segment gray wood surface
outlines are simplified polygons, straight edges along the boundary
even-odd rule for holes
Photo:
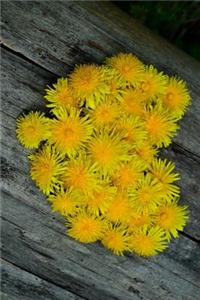
[[[24,300],[30,299],[30,291],[32,298],[39,300],[43,300],[47,299],[52,300],[60,300],[64,299],[75,300],[79,300],[83,299],[83,298],[73,294],[58,286],[53,284],[22,269],[15,265],[10,263],[5,260],[1,260],[2,272],[2,287],[4,292],[1,298],[3,300],[9,300],[13,299],[13,300],[17,299]]]
[[[87,299],[96,300],[117,299],[121,300],[136,299],[180,299],[191,300],[200,298],[200,251],[199,247],[200,233],[199,170],[200,152],[199,148],[200,90],[200,70],[199,63],[140,26],[110,3],[43,1],[4,1],[2,5],[2,94],[1,117],[2,139],[1,153],[2,165],[2,280],[2,299]],[[57,76],[66,75],[75,63],[92,62],[101,62],[107,56],[120,51],[132,51],[146,62],[151,63],[171,74],[177,73],[187,81],[192,92],[193,102],[181,125],[181,129],[170,149],[163,151],[163,155],[175,161],[182,178],[180,184],[182,191],[181,202],[189,205],[191,218],[181,237],[172,242],[166,252],[154,258],[146,259],[131,255],[120,257],[114,256],[99,244],[84,245],[76,242],[65,235],[64,220],[56,214],[52,214],[44,196],[39,192],[29,177],[28,172],[27,151],[20,146],[15,136],[15,122],[18,115],[31,109],[44,109],[43,95],[45,86],[55,81]]]
[[[22,172],[27,171],[28,165],[26,156],[26,151],[21,147],[16,139],[15,132],[15,122],[18,115],[22,113],[22,111],[29,111],[32,109],[39,109],[44,110],[44,102],[42,95],[44,92],[44,87],[50,82],[55,81],[55,77],[49,72],[18,57],[12,53],[2,49],[2,78],[3,82],[2,91],[2,106],[3,110],[2,115],[6,121],[2,125],[3,134],[6,138],[2,141],[3,143],[2,151],[5,146],[5,152],[1,151],[5,161],[3,166],[7,164],[12,165],[14,169],[13,173],[17,172],[20,168]],[[190,218],[187,227],[183,230],[195,239],[200,240],[200,222],[199,218],[200,206],[200,202],[198,197],[199,193],[199,179],[200,175],[199,166],[199,158],[184,150],[177,145],[173,145],[170,150],[164,150],[164,157],[168,157],[176,163],[177,169],[180,173],[182,178],[179,184],[182,191],[181,203],[189,205],[191,217]],[[7,181],[11,175],[7,176],[6,170],[10,168],[6,166],[3,175]],[[19,163],[19,159],[23,159],[23,163]],[[21,156],[16,152],[21,153],[22,152]],[[20,175],[18,180],[21,180]],[[22,182],[18,184],[23,184]]]
[[[57,75],[66,75],[76,63],[93,62],[97,62],[101,63],[105,57],[121,51],[129,51],[134,53],[145,62],[149,64],[151,63],[170,74],[177,74],[187,81],[190,88],[193,99],[192,106],[187,114],[181,123],[181,130],[175,140],[178,145],[191,152],[200,156],[200,136],[197,132],[199,128],[200,120],[200,107],[198,104],[200,100],[200,65],[198,62],[171,45],[164,40],[155,36],[147,29],[139,25],[121,11],[116,8],[110,3],[101,2],[97,3],[84,1],[80,2],[60,1],[9,1],[2,4],[2,39],[4,44],[8,47],[22,54]]]
[[[3,230],[2,236],[3,242],[2,255],[8,261],[18,265],[24,270],[87,299],[186,299],[197,299],[200,292],[198,274],[200,266],[199,253],[199,247],[196,243],[183,236],[172,242],[170,248],[164,253],[154,258],[146,259],[131,255],[122,257],[117,257],[98,244],[84,245],[66,237],[64,233],[64,221],[58,216],[52,215],[48,206],[44,198],[38,194],[37,189],[33,187],[32,190],[21,191],[16,198],[14,197],[12,188],[5,186],[3,191],[4,207],[5,206],[2,224]]]

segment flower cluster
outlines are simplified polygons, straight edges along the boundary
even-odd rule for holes
[[[157,157],[158,151],[163,147],[167,147],[171,142],[179,127],[177,123],[181,119],[190,103],[190,97],[184,81],[176,77],[169,77],[152,66],[144,65],[135,55],[122,53],[107,59],[104,64],[100,66],[94,64],[76,66],[73,72],[66,78],[61,78],[51,87],[47,86],[45,98],[46,106],[51,110],[48,118],[43,112],[32,112],[17,119],[17,136],[22,145],[36,151],[29,155],[31,177],[42,192],[47,196],[53,211],[60,213],[66,220],[67,234],[82,243],[91,243],[99,240],[106,247],[118,255],[122,255],[126,250],[144,256],[151,256],[163,251],[167,246],[172,237],[178,237],[178,231],[183,229],[188,218],[187,207],[179,205],[180,189],[175,183],[181,177],[174,171],[175,167],[174,163]]]

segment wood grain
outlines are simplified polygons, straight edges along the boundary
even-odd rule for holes
[[[1,114],[2,142],[1,146],[2,204],[2,299],[8,300],[43,299],[136,300],[140,299],[165,300],[195,300],[200,298],[200,251],[198,242],[200,238],[200,204],[199,200],[200,156],[200,136],[199,132],[200,116],[200,68],[197,62],[138,24],[110,3],[103,2],[37,1],[2,1],[2,97]],[[181,175],[180,187],[182,191],[181,202],[188,205],[190,210],[190,221],[179,239],[173,240],[166,252],[149,260],[132,255],[117,257],[97,243],[88,245],[80,244],[65,235],[64,219],[57,214],[51,213],[49,205],[29,177],[29,168],[27,160],[28,151],[21,147],[15,137],[15,120],[21,113],[39,109],[45,111],[43,96],[45,86],[56,81],[57,76],[66,75],[76,63],[95,62],[101,63],[105,57],[120,51],[135,52],[145,63],[151,63],[170,74],[178,74],[188,82],[193,98],[192,106],[182,122],[181,129],[170,148],[162,152],[162,156],[174,160]]]
[[[3,44],[21,54],[57,75],[65,75],[78,63],[96,62],[101,63],[105,57],[121,51],[133,52],[146,63],[156,65],[160,70],[164,70],[169,74],[176,74],[186,80],[190,89],[193,101],[189,111],[181,122],[181,130],[174,141],[180,146],[196,155],[200,156],[200,136],[199,132],[200,116],[200,64],[189,56],[171,45],[164,40],[156,36],[129,17],[111,3],[99,2],[47,1],[10,1],[2,3],[2,40]]]
[[[15,127],[16,117],[23,111],[39,108],[44,109],[42,97],[44,86],[53,79],[52,74],[3,49],[2,54],[2,77],[3,81],[2,100],[2,147],[1,151],[2,167],[2,208],[3,212],[2,229],[2,255],[5,260],[25,271],[26,279],[21,283],[24,289],[31,279],[30,274],[50,283],[49,291],[58,285],[58,292],[62,289],[86,299],[108,300],[117,299],[122,300],[137,299],[182,299],[189,300],[198,299],[200,284],[198,276],[200,269],[200,257],[199,244],[183,236],[171,243],[168,250],[164,253],[148,260],[131,255],[127,255],[123,257],[116,257],[97,243],[89,245],[80,244],[66,236],[65,231],[64,220],[56,214],[51,213],[50,208],[44,196],[40,193],[28,175],[29,169],[26,157],[28,152],[21,147],[15,136]],[[199,204],[195,197],[198,186],[196,179],[199,171],[196,167],[196,156],[187,158],[185,154],[173,149],[164,154],[175,159],[179,169],[182,173],[184,183],[187,187],[184,192],[187,199],[190,185],[193,192],[193,200],[188,201],[193,215],[185,232],[198,239],[198,217]],[[15,299],[23,299],[25,291],[16,289],[17,295]],[[32,288],[34,294],[29,296],[33,298],[37,292],[33,279]],[[4,287],[4,294],[6,295],[8,288]],[[5,279],[7,286],[12,283]]]
[[[53,284],[32,274],[5,260],[1,260],[2,281],[1,283],[3,294],[1,297],[2,300],[14,300],[18,299],[23,300],[31,299],[44,300],[80,300],[85,298],[80,297],[69,292],[64,289]]]
[[[13,182],[16,186],[16,181],[23,186],[22,178],[19,174],[17,177],[18,172],[25,173],[28,178],[28,163],[26,158],[27,153],[19,144],[15,136],[15,124],[17,116],[23,112],[29,111],[32,109],[36,109],[45,110],[45,102],[43,99],[44,87],[50,82],[54,81],[54,76],[50,73],[37,66],[33,66],[30,62],[25,61],[2,49],[2,56],[3,60],[2,69],[2,79],[3,83],[2,96],[2,110],[3,108],[2,116],[4,121],[2,125],[3,137],[2,155],[3,155],[3,175],[6,181],[9,181],[9,177],[14,177],[15,182]],[[190,219],[188,224],[184,231],[195,239],[200,240],[200,234],[199,230],[200,224],[199,211],[200,213],[199,190],[199,181],[200,175],[199,162],[199,158],[192,154],[187,154],[189,153],[174,145],[171,149],[164,151],[164,156],[169,158],[176,163],[177,169],[180,172],[181,176],[180,186],[182,191],[181,198],[181,203],[189,205],[190,211]],[[34,184],[29,181],[30,186]],[[16,162],[16,156],[18,157]],[[8,171],[10,169],[13,171]]]
[[[4,185],[3,192],[3,203],[4,213],[2,223],[3,232],[2,237],[3,242],[2,255],[6,260],[39,277],[80,296],[87,299],[161,299],[198,299],[200,284],[198,277],[200,258],[199,246],[194,242],[182,236],[178,239],[173,241],[170,247],[165,253],[153,258],[147,260],[133,255],[121,257],[117,257],[98,244],[84,245],[77,242],[65,236],[64,221],[57,215],[52,215],[48,207],[44,198],[39,195],[38,191],[34,188],[30,191],[26,191],[25,195],[22,193],[15,196],[10,186]]]

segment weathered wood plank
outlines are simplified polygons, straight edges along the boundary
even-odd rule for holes
[[[19,58],[3,49],[2,54],[2,73],[3,80],[2,101],[2,177],[3,190],[2,195],[2,208],[3,212],[2,229],[2,254],[3,258],[38,277],[84,298],[93,300],[120,299],[137,299],[181,299],[198,299],[200,283],[198,275],[200,267],[200,253],[198,244],[183,236],[171,243],[169,249],[164,253],[156,257],[147,260],[133,255],[121,257],[116,257],[105,249],[99,244],[83,245],[65,236],[64,220],[58,215],[50,212],[50,208],[45,198],[34,185],[28,175],[28,164],[26,158],[27,152],[19,144],[15,136],[15,125],[16,117],[23,111],[31,108],[33,103],[33,108],[44,107],[40,98],[45,84],[53,79],[50,73]],[[192,165],[193,177],[196,178],[197,172],[194,159],[187,161],[187,157],[179,152],[180,156],[174,155],[184,172]],[[192,223],[192,231],[198,232],[197,224]],[[196,213],[199,208],[197,201],[192,212]],[[187,174],[185,184],[189,186]],[[173,151],[167,153],[173,156]],[[191,200],[191,206],[195,204]]]
[[[82,245],[65,236],[64,221],[57,214],[52,214],[45,198],[32,183],[28,175],[28,165],[26,159],[26,152],[18,143],[15,137],[15,119],[22,110],[29,108],[34,98],[36,107],[41,105],[41,96],[40,91],[35,91],[34,87],[37,81],[42,91],[44,85],[48,79],[48,73],[27,63],[11,54],[3,52],[3,78],[7,82],[3,82],[4,88],[2,92],[3,100],[3,141],[2,145],[3,171],[2,169],[4,191],[2,195],[3,201],[2,205],[4,221],[2,223],[3,234],[2,238],[3,246],[2,254],[5,259],[36,275],[78,295],[88,299],[161,299],[185,299],[196,299],[199,292],[197,279],[199,266],[198,254],[198,245],[186,238],[182,237],[171,244],[169,249],[166,253],[154,258],[147,260],[133,256],[120,258],[114,256],[98,244],[90,245]],[[7,104],[11,100],[14,106]],[[29,82],[28,86],[25,81]]]
[[[55,285],[21,269],[5,260],[1,260],[1,272],[2,276],[1,285],[1,290],[3,293],[2,300],[6,299],[11,300],[11,299],[16,300],[28,300],[26,299],[49,300],[78,300],[85,299],[69,292],[62,288]]]
[[[164,254],[148,260],[133,256],[115,257],[99,244],[86,245],[80,244],[65,236],[64,220],[56,214],[52,214],[44,196],[38,191],[28,176],[27,152],[19,145],[15,137],[15,119],[23,111],[34,109],[45,109],[41,99],[45,84],[55,81],[54,74],[65,75],[75,63],[90,62],[101,62],[104,57],[120,50],[133,51],[146,62],[151,62],[171,73],[178,73],[188,81],[194,97],[193,105],[186,117],[181,131],[170,151],[165,151],[165,155],[175,160],[182,177],[181,185],[183,193],[182,201],[190,205],[191,215],[190,223],[184,231],[199,240],[199,217],[200,205],[198,201],[199,187],[199,160],[197,156],[200,152],[198,147],[199,139],[198,131],[199,113],[198,95],[199,91],[199,66],[187,56],[167,44],[156,38],[126,17],[122,15],[109,4],[61,2],[57,1],[11,2],[3,2],[3,44],[25,56],[23,60],[10,53],[3,51],[2,129],[2,134],[3,216],[2,227],[3,257],[7,260],[23,269],[27,277],[22,284],[26,289],[29,284],[35,287],[33,275],[48,283],[45,290],[48,294],[55,286],[55,296],[68,291],[87,299],[150,299],[199,299],[200,292],[199,287],[200,254],[198,244],[183,236],[178,240],[174,240]],[[45,68],[49,72],[26,61],[26,57]],[[11,279],[19,280],[17,270]],[[4,292],[4,299],[13,299]],[[26,293],[19,298],[26,299]],[[16,288],[13,293],[20,291]]]
[[[55,79],[54,78],[51,73],[41,69],[40,67],[34,66],[20,58],[2,49],[2,111],[2,142],[3,172],[4,180],[16,189],[18,185],[19,189],[30,189],[34,185],[29,179],[28,171],[27,152],[21,147],[16,139],[15,132],[15,124],[17,116],[23,111],[28,111],[31,109],[40,109],[44,110],[44,103],[42,99],[43,90],[45,85]],[[199,159],[191,154],[183,151],[175,146],[177,148],[165,151],[165,155],[176,162],[178,171],[179,171],[182,177],[180,184],[182,191],[182,203],[189,205],[191,215],[188,226],[187,226],[184,231],[200,241],[200,234],[199,230],[200,224],[200,202],[198,201],[199,195],[199,180],[200,176]],[[22,181],[25,180],[26,184]]]
[[[76,63],[92,62],[102,62],[104,57],[120,51],[132,51],[147,63],[153,63],[159,68],[170,74],[177,74],[187,81],[193,98],[193,104],[181,123],[181,129],[175,141],[179,146],[200,156],[200,136],[199,132],[200,116],[200,64],[196,61],[171,45],[164,40],[156,36],[129,17],[112,4],[103,2],[43,1],[10,1],[2,3],[2,40],[5,45],[14,50],[22,54],[43,67],[58,75],[66,75],[69,71]]]
[[[1,300],[16,300],[16,296],[5,294],[7,293],[0,292]],[[29,300],[26,298],[22,298],[22,300]]]
[[[4,258],[14,264],[18,264],[21,268],[55,284],[87,299],[161,299],[198,299],[200,291],[200,279],[197,274],[200,270],[200,253],[198,244],[182,236],[178,240],[174,240],[170,248],[164,254],[147,260],[133,255],[121,257],[117,257],[109,252],[99,244],[80,244],[64,235],[64,222],[61,217],[55,214],[55,218],[50,214],[44,199],[38,196],[37,191],[33,191],[33,200],[25,195],[14,195],[12,190],[8,187],[4,186],[3,193],[3,204],[4,213],[2,223],[2,241],[3,243],[2,254]],[[39,207],[37,202],[40,202]]]

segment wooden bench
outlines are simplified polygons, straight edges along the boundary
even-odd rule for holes
[[[200,231],[200,167],[200,64],[196,61],[140,25],[109,2],[30,1],[2,1],[2,104],[1,108],[2,144],[1,148],[2,168],[2,299],[14,300],[35,299],[51,299],[55,300],[82,299],[98,300],[159,299],[191,300],[200,299],[200,253],[199,249]],[[180,184],[182,191],[181,202],[190,206],[190,220],[179,239],[173,240],[167,250],[163,254],[147,259],[132,255],[120,257],[115,256],[97,243],[85,245],[68,238],[65,234],[64,220],[59,215],[51,213],[50,208],[45,198],[38,190],[29,177],[28,171],[27,152],[19,145],[15,135],[15,124],[17,116],[24,111],[44,108],[43,94],[46,85],[54,82],[58,76],[65,75],[78,63],[96,62],[101,63],[105,57],[121,51],[133,52],[146,63],[152,63],[169,74],[177,74],[187,81],[193,100],[192,105],[181,123],[181,128],[170,149],[163,151],[165,156],[175,161],[182,178]]]

